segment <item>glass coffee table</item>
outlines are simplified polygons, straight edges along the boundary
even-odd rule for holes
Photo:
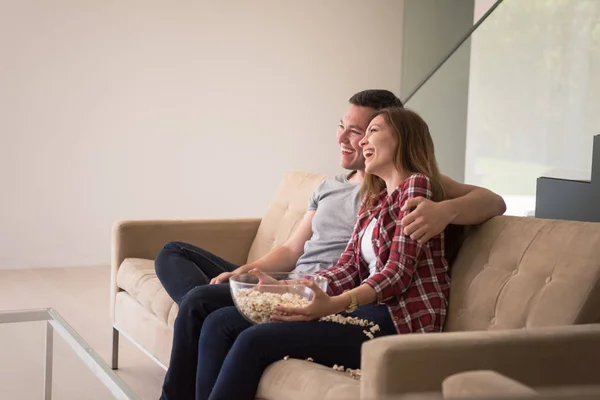
[[[35,310],[9,311],[0,312],[0,398],[15,400],[27,399],[64,400],[78,399],[95,400],[114,399],[139,400],[139,398],[127,385],[81,337],[68,324],[54,309],[37,309]]]

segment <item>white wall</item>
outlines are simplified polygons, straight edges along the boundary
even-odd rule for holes
[[[484,15],[497,1],[498,0],[475,0],[474,7],[474,20],[473,18],[474,23],[475,23],[481,19]]]
[[[166,1],[0,0],[0,236],[0,268],[109,264],[110,227],[116,219],[249,217],[262,215],[284,171],[296,169],[338,173],[339,150],[335,138],[336,126],[350,95],[361,89],[379,87],[398,91],[401,73],[402,0],[322,0],[282,1],[278,0]]]
[[[405,105],[416,111],[427,121],[435,144],[437,160],[443,173],[459,181],[464,181],[469,78],[470,43],[466,42]],[[402,93],[404,98],[408,95],[447,54],[473,25],[474,0],[456,0],[445,2],[437,0],[405,0],[404,17],[402,79]]]

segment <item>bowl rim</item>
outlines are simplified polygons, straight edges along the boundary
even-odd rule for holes
[[[327,278],[321,275],[307,273],[285,272],[262,272],[265,274],[272,277],[282,276],[298,275],[298,278],[294,278],[290,277],[289,280],[298,280],[305,279],[308,277],[317,283],[320,281],[323,282],[323,281],[327,282]],[[231,282],[238,285],[242,285],[255,286],[260,284],[263,287],[276,287],[281,285],[273,284],[265,284],[245,282],[239,280],[240,277],[251,276],[255,277],[255,276],[247,272],[240,274],[231,276],[229,280],[231,284]],[[298,282],[294,282],[295,285],[303,285]]]

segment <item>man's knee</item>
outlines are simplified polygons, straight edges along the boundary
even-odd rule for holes
[[[158,275],[169,267],[169,261],[172,256],[183,253],[182,247],[182,243],[177,241],[167,242],[163,247],[158,253],[155,259],[155,269]]]
[[[199,312],[203,315],[208,314],[213,309],[223,307],[229,305],[223,298],[230,294],[228,288],[220,287],[223,285],[212,285],[207,284],[203,285],[197,286],[184,295],[179,305],[179,315],[198,315]]]
[[[208,315],[205,322],[205,326],[207,330],[219,330],[224,327],[223,324],[227,319],[226,315],[228,310],[225,308],[221,308],[214,311]]]
[[[205,285],[201,286],[198,286],[190,290],[187,294],[183,296],[179,305],[179,315],[184,314],[192,314],[199,309],[203,307],[204,303],[207,299],[207,295],[206,290],[203,290]]]
[[[158,255],[166,255],[176,253],[182,253],[183,251],[184,243],[179,241],[172,241],[167,243],[163,246],[163,248],[159,251]]]

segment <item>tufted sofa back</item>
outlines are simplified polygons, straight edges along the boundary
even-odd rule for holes
[[[266,213],[263,217],[249,253],[248,262],[252,262],[266,254],[274,247],[283,244],[290,236],[306,212],[309,198],[321,181],[325,179],[326,175],[297,171],[293,171],[285,174],[271,203]]]
[[[502,216],[494,218],[484,224],[472,228],[462,246],[452,267],[450,307],[445,329],[449,331],[503,329],[596,322],[600,322],[600,223],[591,223]],[[254,261],[288,239],[306,211],[308,198],[326,175],[303,172],[288,172],[284,177],[268,210],[262,220],[248,256],[248,262]]]
[[[452,267],[450,307],[445,329],[452,331],[529,328],[547,326],[600,322],[600,223],[591,223],[502,216],[495,218],[473,229],[465,241]]]

